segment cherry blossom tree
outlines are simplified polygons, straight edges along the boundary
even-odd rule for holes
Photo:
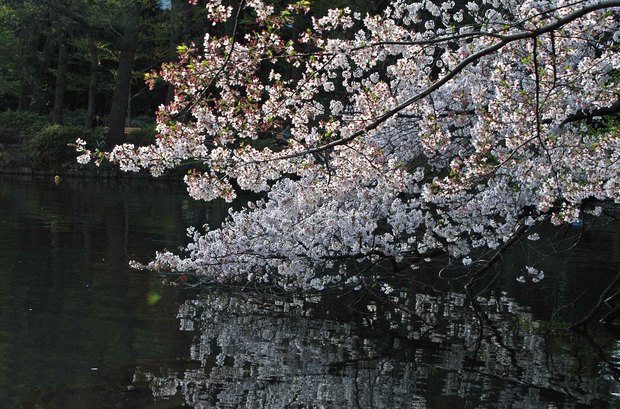
[[[620,108],[620,0],[582,1],[548,0],[484,0],[466,3],[394,0],[380,15],[361,14],[347,8],[329,11],[324,17],[314,16],[308,2],[291,3],[245,0],[235,9],[213,0],[206,5],[213,25],[234,23],[233,34],[221,37],[205,35],[204,44],[182,47],[179,62],[167,64],[149,80],[164,79],[176,88],[175,100],[158,111],[158,141],[152,146],[117,145],[110,153],[90,152],[80,140],[81,162],[105,158],[129,172],[147,168],[155,177],[181,165],[196,164],[184,178],[190,195],[198,200],[235,199],[240,191],[258,192],[260,198],[231,213],[221,226],[188,229],[191,242],[181,253],[161,252],[145,267],[194,274],[202,281],[270,284],[285,289],[321,290],[333,286],[376,284],[388,293],[390,275],[368,267],[384,262],[415,267],[435,257],[479,274],[494,262],[506,248],[519,239],[538,240],[537,226],[548,220],[557,225],[577,221],[586,211],[600,216],[602,205],[620,201],[619,133],[615,116]],[[291,134],[284,147],[270,143],[284,128]],[[525,265],[523,279],[540,280],[543,273]],[[291,34],[290,26],[302,21],[312,21],[307,30]],[[252,30],[239,30],[238,23],[249,16],[255,23]]]

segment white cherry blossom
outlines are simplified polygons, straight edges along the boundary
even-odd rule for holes
[[[180,62],[165,65],[158,76],[176,86],[175,100],[158,111],[158,141],[150,147],[118,146],[105,156],[128,172],[147,168],[155,177],[186,162],[200,164],[184,178],[192,198],[233,200],[241,189],[260,193],[262,198],[231,214],[222,225],[191,232],[192,243],[182,253],[160,252],[147,267],[194,273],[199,279],[223,282],[254,282],[289,289],[322,290],[331,286],[350,285],[390,279],[367,268],[383,260],[414,266],[436,256],[459,260],[464,268],[477,268],[476,253],[501,250],[518,236],[539,237],[531,230],[547,218],[556,224],[575,222],[585,211],[600,214],[591,202],[620,202],[620,134],[609,118],[619,111],[620,79],[619,43],[620,1],[534,1],[492,0],[465,4],[395,1],[380,15],[361,15],[348,9],[330,10],[326,16],[313,18],[314,28],[289,41],[281,35],[285,12],[307,12],[308,6],[282,8],[257,0],[242,3],[243,10],[231,10],[215,0],[207,2],[214,24],[246,12],[263,23],[256,31],[236,38],[205,36],[204,47],[191,48],[180,56]],[[286,127],[291,135],[284,147],[273,147],[269,142]],[[79,145],[81,163],[92,155]],[[527,272],[532,281],[543,279],[541,274]]]

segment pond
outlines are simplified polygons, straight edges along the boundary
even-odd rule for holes
[[[0,406],[8,408],[558,408],[603,408],[620,406],[620,343],[615,333],[593,324],[588,337],[566,330],[570,322],[586,314],[620,266],[620,237],[617,223],[574,228],[557,234],[552,246],[524,247],[507,254],[488,286],[473,302],[455,285],[425,283],[409,290],[399,289],[383,300],[365,292],[326,297],[268,297],[221,288],[188,289],[164,284],[176,278],[128,269],[129,259],[144,261],[158,249],[172,249],[186,242],[185,229],[188,225],[217,224],[228,212],[224,203],[197,203],[188,198],[182,186],[162,183],[62,180],[4,177],[0,179]],[[547,276],[539,283],[518,283],[520,264],[530,257],[540,261]]]

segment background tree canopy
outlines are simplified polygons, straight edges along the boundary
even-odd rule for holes
[[[161,81],[150,91],[144,81],[145,74],[158,69],[162,63],[176,59],[178,45],[200,44],[205,33],[231,34],[232,25],[212,26],[206,16],[205,1],[194,2],[200,7],[191,6],[186,0],[114,0],[110,1],[62,0],[0,0],[0,74],[0,111],[12,110],[27,111],[46,116],[53,122],[94,127],[98,115],[110,128],[111,145],[122,142],[124,126],[142,126],[148,119],[153,120],[158,106],[172,99],[173,92],[170,86]],[[381,2],[358,2],[361,10],[372,10],[382,6]],[[322,13],[334,5],[330,2],[316,1],[316,13]],[[240,23],[241,32],[248,32],[255,24],[250,18]],[[296,30],[303,30],[309,21],[297,21]],[[229,0],[230,5],[235,5],[238,0]]]
[[[113,144],[121,141],[124,126],[141,126],[154,119],[154,113],[169,93],[166,84],[161,83],[148,92],[144,80],[145,73],[158,68],[162,63],[176,58],[176,44],[198,40],[205,28],[204,13],[180,0],[164,2],[157,0],[124,0],[104,1],[62,0],[22,1],[0,0],[0,53],[3,57],[0,63],[0,110],[27,111],[47,117],[54,123],[67,123],[89,127],[103,123],[110,125],[109,136]]]

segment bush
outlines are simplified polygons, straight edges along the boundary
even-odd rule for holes
[[[76,163],[77,154],[74,147],[75,141],[78,138],[85,140],[88,146],[92,148],[100,145],[103,140],[103,130],[91,130],[81,127],[57,125],[49,125],[34,135],[28,146],[28,152],[33,168],[58,172],[63,170]]]
[[[49,124],[48,118],[34,113],[23,111],[6,111],[4,112],[0,112],[0,128],[3,140],[0,142],[11,143],[19,143],[25,139],[29,139],[36,133],[45,127]],[[4,138],[8,138],[12,140],[4,140]]]
[[[63,124],[68,126],[81,127],[85,127],[86,109],[79,109],[77,110],[65,110],[63,115],[64,119]]]

